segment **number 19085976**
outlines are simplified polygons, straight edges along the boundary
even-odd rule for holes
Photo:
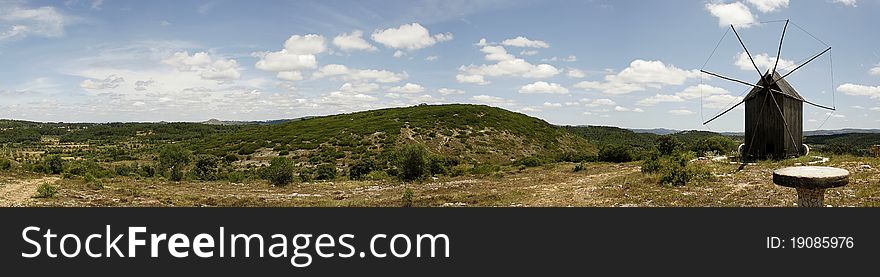
[[[854,238],[846,236],[817,236],[813,237],[809,236],[795,236],[786,238],[782,238],[773,236],[768,236],[766,239],[766,245],[768,249],[782,249],[786,248],[797,249],[849,249],[854,248]]]

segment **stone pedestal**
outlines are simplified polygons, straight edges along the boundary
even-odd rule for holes
[[[849,171],[833,167],[817,166],[797,166],[779,169],[773,172],[773,182],[778,185],[795,188],[798,195],[798,205],[801,207],[824,207],[824,193],[827,188],[838,187],[848,184]]]

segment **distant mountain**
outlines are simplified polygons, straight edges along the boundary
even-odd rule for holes
[[[282,119],[259,121],[223,121],[216,119],[212,119],[202,122],[202,124],[213,125],[274,125],[288,122],[301,120],[311,118],[315,116],[307,116],[305,117],[290,119]]]
[[[628,129],[636,133],[647,133],[652,134],[663,135],[674,134],[680,132],[680,130],[669,129],[661,128],[656,128],[652,129]]]
[[[806,136],[829,135],[847,134],[860,133],[871,134],[875,134],[880,133],[880,129],[860,129],[844,128],[846,129],[830,130],[823,130],[805,131],[804,134]]]

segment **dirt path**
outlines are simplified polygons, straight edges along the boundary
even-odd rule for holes
[[[537,192],[536,196],[537,202],[528,204],[531,206],[599,206],[606,205],[605,200],[592,194],[599,188],[599,184],[605,183],[610,179],[619,177],[639,171],[641,167],[633,166],[623,166],[606,172],[584,175],[578,174],[571,178],[559,183],[542,181],[533,186]]]
[[[57,177],[45,177],[37,179],[14,179],[0,184],[0,207],[9,207],[26,206],[26,204],[32,201],[32,196],[36,194],[36,191],[39,185],[43,183],[54,183],[61,179]]]

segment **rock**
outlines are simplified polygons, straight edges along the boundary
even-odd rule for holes
[[[862,169],[869,170],[873,168],[871,166],[867,164],[863,164],[862,166],[861,164],[859,168]]]

